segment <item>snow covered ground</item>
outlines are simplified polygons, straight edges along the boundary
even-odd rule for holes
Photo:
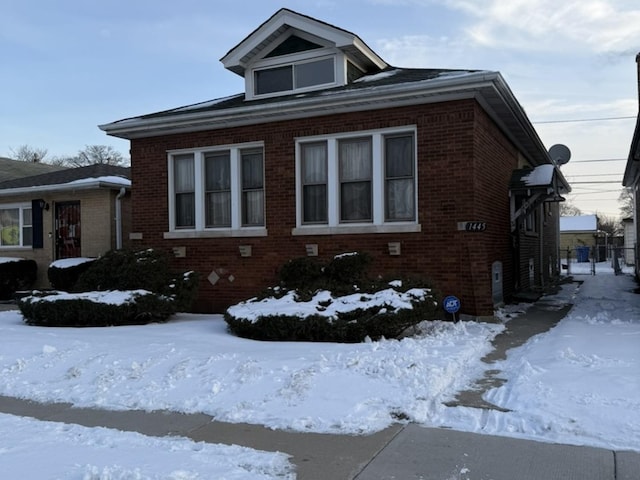
[[[428,426],[444,426],[476,432],[640,451],[640,295],[631,293],[636,285],[631,275],[615,275],[605,265],[596,276],[576,276],[585,283],[564,288],[555,300],[571,300],[577,305],[557,327],[510,352],[505,362],[488,366],[478,360],[490,351],[490,340],[504,328],[504,324],[427,322],[422,325],[422,334],[407,339],[355,344],[270,343],[241,339],[228,334],[221,316],[180,314],[167,324],[110,328],[60,329],[25,326],[18,311],[0,312],[0,394],[36,400],[69,402],[79,406],[112,409],[163,409],[211,414],[221,421],[255,423],[274,428],[347,434],[367,434],[406,419]],[[291,475],[286,455],[197,443],[184,439],[157,439],[136,434],[49,423],[0,414],[0,430],[11,433],[0,437],[0,462],[17,473],[46,464],[59,469],[54,478],[102,479],[286,478]],[[460,390],[468,387],[488,368],[500,368],[508,383],[488,393],[486,399],[512,411],[505,414],[443,405]],[[501,312],[523,311],[522,304]],[[169,452],[160,462],[157,451]],[[25,474],[12,477],[39,478]]]

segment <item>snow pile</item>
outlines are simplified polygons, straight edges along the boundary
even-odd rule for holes
[[[97,303],[116,305],[121,305],[135,301],[137,297],[154,294],[150,291],[142,289],[121,291],[116,290],[110,291],[94,291],[74,293],[61,292],[49,292],[43,296],[37,295],[26,297],[22,300],[33,303],[42,302],[52,302],[68,300],[85,300]]]
[[[170,323],[108,328],[58,329],[24,326],[19,312],[1,312],[0,333],[4,345],[0,359],[0,394],[42,401],[70,402],[78,406],[114,409],[170,410],[189,413],[202,412],[213,416],[220,421],[255,423],[274,428],[333,433],[361,434],[381,430],[402,417],[428,423],[436,405],[448,399],[483,371],[477,360],[490,350],[490,341],[504,326],[495,324],[471,323],[425,322],[423,334],[416,337],[358,344],[256,342],[229,335],[222,317],[180,314]]]
[[[75,257],[71,258],[68,258],[56,260],[51,263],[50,267],[62,269],[69,268],[85,263],[90,262],[96,260],[96,258],[88,257]]]
[[[137,433],[40,421],[8,415],[0,414],[2,473],[4,479],[33,479],[40,478],[102,480],[192,480],[220,478],[238,480],[272,479],[277,478],[286,480],[296,478],[285,454],[264,452],[237,446],[214,445],[177,438],[166,437],[158,438],[145,436]]]

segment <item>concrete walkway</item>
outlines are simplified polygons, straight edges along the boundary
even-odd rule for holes
[[[296,467],[297,478],[301,480],[351,479],[355,480],[410,479],[439,480],[640,480],[640,453],[545,443],[461,432],[446,429],[428,428],[413,424],[396,424],[385,430],[369,436],[334,435],[276,431],[255,425],[222,423],[205,414],[183,414],[174,412],[114,411],[80,408],[64,403],[46,404],[0,396],[0,412],[50,421],[77,424],[90,427],[98,426],[156,436],[174,435],[211,443],[235,444],[266,451],[279,451],[289,454]],[[507,329],[494,340],[494,350],[482,360],[490,364],[505,357],[508,349],[521,345],[534,335],[552,328],[570,309],[570,305],[546,304],[543,298],[522,315],[507,323]],[[461,393],[452,404],[488,409],[499,408],[482,400],[482,393],[501,382],[498,370],[490,370],[485,378],[480,380],[476,388]]]

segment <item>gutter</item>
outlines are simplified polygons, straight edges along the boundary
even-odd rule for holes
[[[116,238],[116,249],[118,250],[122,249],[122,218],[121,207],[122,199],[126,193],[126,188],[121,186],[120,190],[115,199],[115,216]]]
[[[40,193],[48,193],[66,191],[74,191],[101,188],[120,189],[121,187],[126,188],[120,183],[116,183],[100,181],[94,181],[96,182],[74,184],[74,183],[57,184],[49,185],[42,185],[4,189],[0,189],[0,197],[4,197],[18,195]]]

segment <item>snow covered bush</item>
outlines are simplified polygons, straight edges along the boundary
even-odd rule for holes
[[[75,258],[71,258],[54,261],[49,267],[47,272],[49,281],[53,289],[67,291],[73,291],[76,284],[81,274],[85,272],[91,265],[95,258],[79,257]]]
[[[6,300],[11,298],[16,291],[30,288],[36,280],[37,274],[37,265],[35,261],[21,258],[7,257],[0,257],[0,299]]]
[[[72,327],[97,327],[127,325],[139,325],[155,322],[166,321],[174,311],[171,300],[161,295],[144,290],[125,291],[90,292],[71,294],[64,292],[36,292],[32,295],[19,299],[19,308],[27,324],[41,326]]]
[[[91,262],[87,269],[79,277],[73,288],[75,293],[59,292],[37,292],[20,300],[18,305],[27,323],[32,325],[51,326],[103,326],[141,324],[166,320],[175,312],[188,310],[197,292],[197,276],[194,272],[176,273],[170,271],[168,257],[162,252],[148,249],[143,251],[125,250],[114,250]]]
[[[350,343],[361,342],[367,339],[395,338],[403,334],[409,328],[425,320],[437,318],[439,311],[437,295],[425,281],[407,280],[386,281],[367,279],[366,269],[370,262],[370,256],[356,253],[336,256],[326,267],[312,259],[295,259],[287,263],[280,271],[280,285],[267,291],[262,295],[230,307],[225,313],[225,319],[231,331],[239,336],[258,340],[281,341],[320,341]]]

